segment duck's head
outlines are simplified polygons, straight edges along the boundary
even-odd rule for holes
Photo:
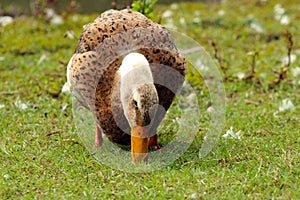
[[[149,127],[151,124],[156,112],[157,106],[159,102],[157,91],[155,87],[151,71],[149,64],[147,60],[142,54],[136,53],[131,53],[125,56],[118,72],[121,76],[120,85],[120,92],[121,100],[124,112],[130,126],[131,130],[131,149],[133,160],[137,162],[141,161],[146,155],[148,151],[148,147]]]
[[[127,113],[125,113],[126,116],[131,128],[134,127],[138,126],[147,127],[149,126],[151,122],[151,118],[153,118],[156,111],[156,106],[158,103],[158,98],[156,89],[154,85],[155,84],[148,83],[143,85],[142,85],[134,90],[130,96],[128,100],[129,105],[128,106]]]

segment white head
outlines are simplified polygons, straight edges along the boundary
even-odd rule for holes
[[[145,56],[139,53],[131,53],[124,57],[124,58],[118,72],[121,78],[121,85],[120,90],[121,96],[121,100],[125,115],[131,127],[142,126],[148,126],[151,122],[151,115],[154,116],[156,109],[155,105],[159,103],[159,101],[156,89],[154,85],[153,77],[151,71],[150,66]]]

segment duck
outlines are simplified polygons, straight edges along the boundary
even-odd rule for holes
[[[109,10],[104,12],[92,22],[84,26],[74,53],[67,66],[67,82],[73,95],[81,105],[93,113],[95,124],[95,147],[101,148],[103,141],[102,135],[106,136],[111,142],[123,145],[130,145],[132,161],[136,163],[148,160],[148,153],[150,148],[158,149],[162,148],[158,141],[157,128],[163,119],[166,113],[184,82],[186,70],[186,63],[185,59],[175,45],[174,39],[168,29],[154,22],[138,12],[127,9],[121,10]]]

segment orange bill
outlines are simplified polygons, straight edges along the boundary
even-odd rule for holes
[[[141,126],[131,127],[131,149],[132,159],[135,163],[143,161],[147,161],[148,157],[148,135],[149,129]]]

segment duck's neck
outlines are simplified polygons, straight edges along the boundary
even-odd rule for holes
[[[120,95],[122,104],[124,109],[126,109],[128,105],[127,99],[128,100],[131,94],[132,96],[134,92],[137,88],[138,88],[146,84],[152,84],[154,83],[152,74],[149,63],[148,62],[144,55],[143,55],[139,53],[131,53],[126,56],[125,56],[119,69],[118,72],[120,79]]]

